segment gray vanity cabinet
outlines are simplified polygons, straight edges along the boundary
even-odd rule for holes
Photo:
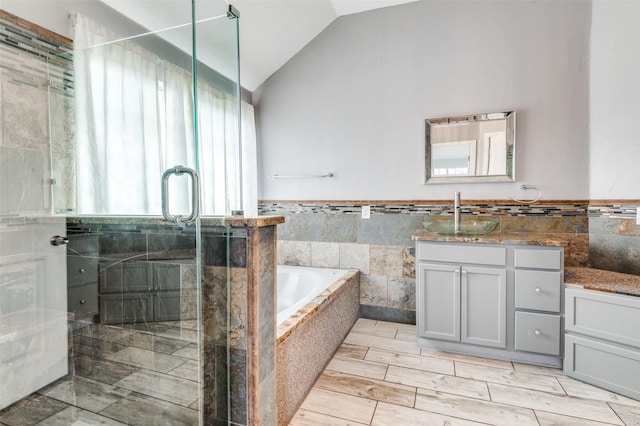
[[[418,343],[422,347],[559,367],[562,363],[561,345],[563,305],[563,248],[554,246],[537,246],[521,244],[503,244],[455,242],[442,242],[419,240],[416,245],[416,319]]]
[[[490,247],[448,246],[440,244],[419,243],[418,248],[418,259],[429,259],[430,262],[418,261],[417,284],[417,332],[419,337],[454,341],[471,344],[502,348],[506,347],[506,253],[503,247]],[[432,263],[435,259],[440,263]]]
[[[118,323],[133,323],[176,320],[180,319],[181,299],[181,267],[177,264],[157,262],[131,261],[124,262],[113,261],[100,263],[100,321],[107,324]]]

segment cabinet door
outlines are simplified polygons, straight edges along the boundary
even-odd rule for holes
[[[153,299],[154,305],[154,321],[175,321],[180,320],[180,306],[181,296],[180,291],[162,291],[155,294]]]
[[[460,341],[460,267],[456,266],[430,264],[420,262],[418,266],[417,295],[417,332],[419,337],[432,338],[456,341]]]
[[[461,274],[461,342],[502,348],[506,348],[506,270],[501,269],[462,266]]]
[[[153,292],[144,292],[138,293],[130,292],[132,293],[114,294],[99,295],[100,311],[100,322],[104,324],[111,324],[146,323],[154,321],[153,304]]]

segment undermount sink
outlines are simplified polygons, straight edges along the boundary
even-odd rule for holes
[[[427,230],[438,235],[447,236],[469,236],[488,235],[497,227],[498,222],[491,220],[462,220],[459,224],[459,228],[457,234],[455,231],[454,220],[448,220],[446,221],[442,221],[424,222],[423,224]]]

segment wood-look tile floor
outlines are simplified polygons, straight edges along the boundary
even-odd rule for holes
[[[559,369],[447,353],[417,348],[414,325],[359,319],[312,389],[290,424],[294,426],[307,425],[566,425],[640,425],[640,402],[566,377]]]

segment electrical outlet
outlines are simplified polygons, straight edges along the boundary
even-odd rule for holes
[[[361,211],[362,209],[362,213],[361,215],[362,219],[370,219],[370,206],[366,205],[368,206],[362,206]]]

